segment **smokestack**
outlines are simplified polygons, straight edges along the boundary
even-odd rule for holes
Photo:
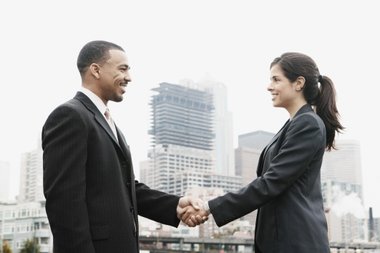
[[[369,242],[373,241],[374,237],[374,222],[372,208],[371,206],[369,209],[369,219],[368,223],[369,229]]]

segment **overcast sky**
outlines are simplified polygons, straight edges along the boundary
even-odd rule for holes
[[[0,106],[2,113],[0,140],[0,160],[10,162],[12,170],[12,193],[18,193],[20,154],[36,148],[40,138],[41,128],[48,114],[59,104],[73,97],[80,85],[80,79],[76,66],[76,58],[79,51],[86,42],[97,39],[108,40],[121,45],[126,51],[130,62],[132,79],[123,102],[110,104],[111,111],[116,122],[123,131],[131,147],[135,168],[145,158],[149,143],[149,103],[153,88],[161,82],[179,83],[183,78],[197,82],[207,77],[226,85],[228,93],[228,106],[233,115],[235,147],[238,135],[258,130],[277,132],[289,116],[284,109],[272,108],[271,97],[266,90],[269,79],[269,64],[274,58],[287,51],[296,51],[308,54],[316,61],[322,74],[330,77],[336,84],[338,106],[343,124],[347,129],[340,139],[359,140],[361,147],[365,207],[373,206],[375,214],[380,216],[379,181],[379,116],[376,100],[380,92],[379,72],[380,44],[378,33],[380,21],[376,1],[330,1],[326,0],[312,1],[263,1],[183,0],[89,1],[1,1],[0,6],[1,45],[0,50],[1,95]]]

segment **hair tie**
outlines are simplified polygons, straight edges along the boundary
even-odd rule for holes
[[[323,77],[324,76],[320,75],[318,77],[318,82],[320,82],[321,83],[323,79]]]

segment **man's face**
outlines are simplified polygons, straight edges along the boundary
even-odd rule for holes
[[[100,65],[99,70],[99,90],[100,94],[98,94],[104,102],[111,101],[119,102],[123,100],[123,94],[125,93],[127,85],[131,80],[129,73],[129,67],[127,59],[125,52],[118,50],[110,50],[109,53],[110,57],[104,64]]]

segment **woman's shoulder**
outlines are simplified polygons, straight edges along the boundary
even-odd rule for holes
[[[324,129],[324,124],[322,120],[318,115],[317,113],[312,110],[308,110],[306,111],[305,111],[298,113],[297,114],[292,120],[294,123],[299,124],[313,123],[318,125],[319,127],[323,127]]]

